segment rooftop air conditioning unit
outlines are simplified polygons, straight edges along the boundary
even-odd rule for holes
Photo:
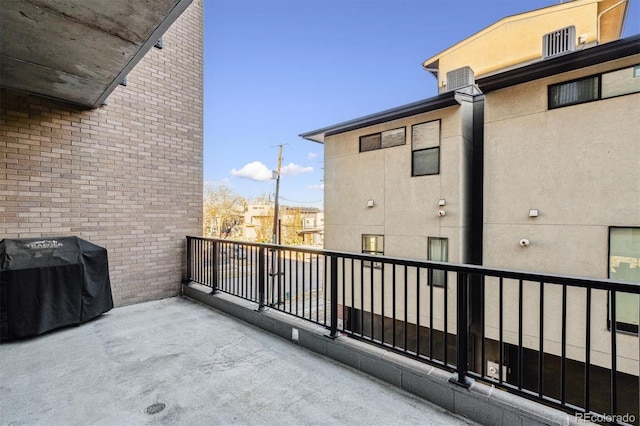
[[[576,48],[576,35],[575,26],[569,26],[544,35],[543,38],[543,59],[549,58],[574,51]]]
[[[474,72],[470,67],[466,66],[461,68],[460,68],[447,72],[446,77],[447,77],[446,90],[447,92],[451,91],[474,84]]]

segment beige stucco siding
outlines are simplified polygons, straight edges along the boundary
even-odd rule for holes
[[[626,59],[516,86],[487,94],[485,104],[485,153],[483,262],[486,266],[557,274],[607,278],[607,274],[609,226],[640,226],[640,128],[637,124],[640,116],[640,93],[632,94],[549,110],[547,106],[548,85],[639,64],[640,55]],[[591,307],[591,355],[593,363],[609,368],[611,336],[608,330],[607,292],[593,291]],[[573,359],[584,361],[584,324],[586,320],[586,290],[569,288],[567,296],[567,355]],[[560,354],[562,298],[561,286],[545,285],[545,311],[544,348],[546,352]],[[535,350],[539,345],[539,284],[525,284],[524,311],[524,345]],[[617,337],[618,369],[638,375],[638,337],[619,333]],[[498,332],[497,301],[499,296],[497,286],[489,284],[486,289],[487,335],[495,338]],[[517,311],[506,309],[505,313],[506,341],[515,343],[518,322]],[[518,303],[517,282],[505,283],[505,300]],[[519,241],[524,238],[530,241],[530,247],[519,247]],[[539,209],[539,217],[529,217],[529,209]]]
[[[361,252],[361,234],[384,234],[385,255],[418,259],[427,259],[427,237],[448,237],[450,246],[449,251],[450,261],[454,262],[460,260],[460,244],[462,221],[460,213],[460,156],[461,132],[457,106],[434,112],[426,113],[328,137],[325,142],[325,248],[330,249]],[[411,141],[411,125],[440,120],[440,175],[411,177],[412,146]],[[406,145],[397,146],[359,153],[359,140],[360,136],[402,127],[406,128]],[[439,199],[446,199],[446,217],[437,217]],[[374,208],[367,207],[368,200],[373,200]]]
[[[608,226],[640,226],[640,134],[640,127],[636,124],[640,113],[640,93],[632,94],[551,110],[547,110],[547,86],[551,84],[593,74],[605,70],[603,66],[549,79],[544,79],[486,95],[484,210],[485,231],[484,265],[533,271],[607,278]],[[608,65],[610,70],[640,62],[640,56]],[[522,249],[517,242],[526,237],[532,245]],[[529,209],[540,209],[538,218],[529,218]]]

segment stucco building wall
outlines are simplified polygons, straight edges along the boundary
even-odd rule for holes
[[[451,262],[461,262],[461,241],[464,223],[461,213],[460,165],[462,138],[459,116],[459,107],[453,106],[445,109],[421,114],[328,137],[325,142],[325,246],[334,250],[362,252],[362,234],[384,234],[384,254],[388,256],[427,260],[427,249],[428,237],[449,238],[449,254]],[[424,176],[412,176],[411,155],[412,145],[412,125],[435,121],[440,120],[440,174]],[[359,137],[370,134],[405,127],[406,144],[359,153]],[[446,217],[438,217],[439,199],[446,199]],[[373,207],[368,207],[368,200],[373,200]]]
[[[0,93],[0,238],[77,236],[107,248],[115,305],[124,305],[171,296],[178,293],[184,270],[184,236],[201,234],[202,206],[202,82],[203,6],[201,0],[195,0],[163,36],[164,49],[153,48],[128,75],[127,86],[120,86],[108,97],[108,104],[94,110],[85,110],[62,103],[3,89]]]
[[[640,129],[636,123],[640,113],[640,94],[636,93],[554,109],[547,109],[547,89],[549,85],[635,65],[640,62],[640,55],[515,86],[487,94],[485,104],[485,160],[484,265],[489,266],[570,275],[608,278],[608,226],[638,226],[640,206],[640,170],[638,166],[640,157]],[[517,244],[522,237],[530,240],[530,246],[522,248]],[[529,209],[539,209],[539,217],[529,217]]]

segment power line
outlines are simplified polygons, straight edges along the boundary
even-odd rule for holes
[[[318,203],[323,201],[322,199],[314,201],[301,201],[288,199],[284,197],[280,196],[279,198],[286,201],[298,203],[305,204],[309,204]]]

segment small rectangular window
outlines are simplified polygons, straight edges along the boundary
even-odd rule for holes
[[[436,238],[428,237],[428,260],[443,262],[448,262],[448,239],[444,238]],[[443,270],[430,269],[430,280],[432,285],[437,286],[446,286],[447,272]]]
[[[373,150],[380,149],[381,145],[381,133],[370,135],[360,137],[360,152],[364,152]]]
[[[378,235],[362,234],[362,253],[372,255],[384,255],[384,235]],[[373,262],[373,265],[368,261],[365,262],[363,262],[364,266],[368,267],[372,266],[376,268],[381,268],[381,263],[377,262]]]
[[[640,92],[640,66],[636,66],[602,74],[602,99],[633,93]]]
[[[412,176],[419,176],[439,174],[440,147],[440,120],[436,120],[418,124],[412,126]]]
[[[384,253],[384,235],[374,235],[362,234],[362,253],[368,254],[383,255]]]
[[[405,131],[405,127],[386,131],[381,133],[381,147],[383,148],[402,145],[406,144]]]
[[[617,228],[612,227],[609,231],[609,278],[615,280],[634,282],[640,282],[640,228]],[[634,333],[638,333],[640,310],[640,304],[639,295],[630,293],[616,292],[616,329]]]
[[[360,137],[360,152],[363,152],[385,148],[402,145],[406,144],[405,127],[398,128]]]
[[[600,78],[598,75],[583,79],[549,86],[549,109],[578,104],[600,99],[600,94],[599,90],[600,86]]]
[[[439,174],[439,148],[431,148],[429,149],[421,150],[412,152],[412,176],[418,176]]]

